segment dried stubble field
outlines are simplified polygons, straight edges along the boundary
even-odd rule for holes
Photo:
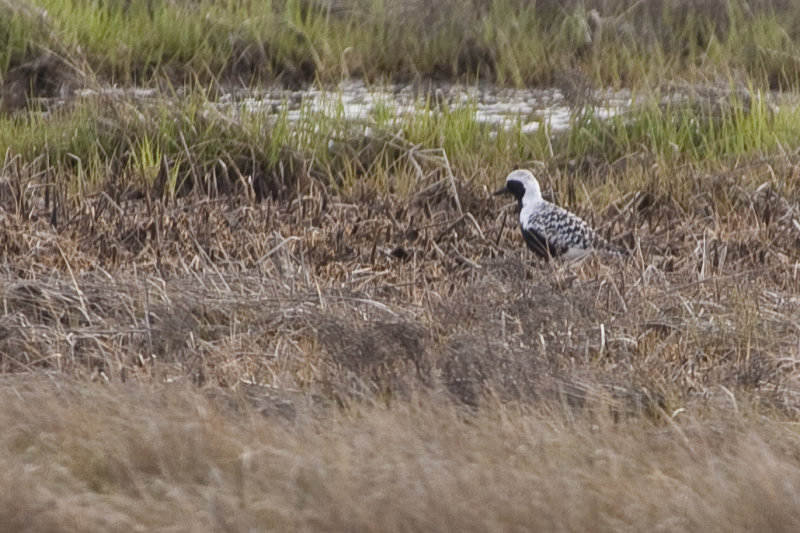
[[[242,116],[240,123],[212,114],[209,94],[167,97],[155,104],[125,96],[85,96],[54,110],[13,111],[0,117],[0,138],[7,147],[0,174],[0,298],[0,525],[6,531],[576,531],[796,531],[800,525],[800,389],[800,164],[796,110],[758,108],[759,89],[744,103],[731,91],[711,91],[724,105],[679,106],[645,105],[608,124],[593,119],[590,103],[574,110],[572,130],[559,135],[488,132],[467,112],[429,101],[416,118],[369,118],[372,134],[352,137],[352,125],[310,114],[294,125]],[[547,193],[588,219],[604,236],[633,250],[631,261],[595,257],[580,264],[540,263],[524,247],[510,202],[489,195],[516,164],[536,170]],[[730,75],[770,82],[769,63],[761,75],[736,70]],[[577,68],[590,73],[597,65],[591,55]],[[560,26],[565,33],[583,10],[579,8]],[[500,72],[510,58],[495,57]]]
[[[591,259],[579,265],[538,263],[522,245],[511,206],[478,188],[456,187],[437,170],[409,197],[369,192],[334,194],[310,180],[290,201],[248,200],[246,194],[214,197],[193,193],[171,202],[139,199],[116,203],[103,193],[63,211],[63,224],[19,212],[8,188],[3,200],[2,417],[4,503],[0,504],[0,522],[29,531],[129,530],[135,528],[177,530],[487,530],[794,529],[798,523],[798,320],[800,316],[796,199],[781,196],[770,176],[796,181],[800,160],[789,156],[745,168],[753,184],[765,178],[764,187],[730,187],[739,172],[695,177],[703,185],[680,206],[664,191],[627,194],[586,217],[635,252],[631,261]]]

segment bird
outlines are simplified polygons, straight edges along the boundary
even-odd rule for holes
[[[600,237],[583,219],[561,207],[543,199],[539,183],[531,170],[519,169],[508,174],[505,186],[494,193],[495,195],[512,194],[518,202],[520,229],[528,247],[539,256],[547,260],[557,257],[570,261],[584,258],[595,251],[621,257],[629,256],[628,250],[614,245]]]

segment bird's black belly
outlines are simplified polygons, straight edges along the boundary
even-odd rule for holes
[[[557,246],[552,241],[548,241],[543,235],[535,231],[528,229],[522,229],[522,234],[527,245],[532,251],[544,259],[548,259],[552,257],[556,257],[567,251],[567,248],[563,246]]]

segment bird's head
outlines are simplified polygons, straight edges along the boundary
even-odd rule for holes
[[[495,195],[506,194],[512,194],[521,205],[523,202],[536,202],[542,199],[540,187],[538,181],[530,170],[520,169],[511,172],[507,177],[505,186],[494,193]]]

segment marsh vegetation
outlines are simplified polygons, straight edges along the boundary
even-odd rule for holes
[[[178,531],[797,530],[800,523],[799,405],[800,401],[800,108],[796,102],[800,8],[780,1],[695,2],[339,1],[0,1],[0,147],[0,237],[3,315],[0,319],[0,522],[8,531]],[[512,205],[489,195],[516,166],[534,169],[549,197],[586,218],[603,236],[632,250],[630,261],[593,258],[579,264],[537,261],[523,246]],[[547,106],[500,122],[487,120],[482,102],[536,89],[566,110],[563,127],[554,127]],[[346,88],[355,81],[380,96],[354,114]],[[399,107],[390,87],[409,92]]]

